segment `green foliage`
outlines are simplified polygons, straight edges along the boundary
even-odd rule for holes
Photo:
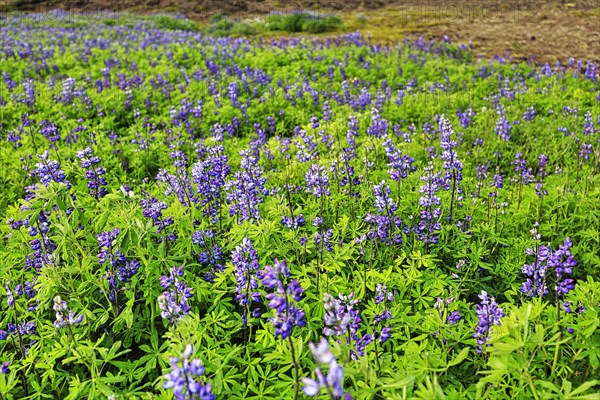
[[[304,12],[296,12],[298,13],[282,14],[272,14],[267,17],[266,22],[266,26],[268,30],[273,31],[302,32],[319,33],[336,31],[341,29],[342,25],[341,19],[335,16],[306,13]]]
[[[214,15],[211,19],[206,31],[212,35],[221,37],[226,36],[251,36],[259,33],[272,32],[282,32],[297,33],[304,32],[316,34],[321,33],[338,31],[342,30],[343,26],[341,19],[335,16],[322,16],[318,14],[304,13],[293,13],[289,14],[271,14],[264,19],[258,19],[239,21],[232,20],[226,16],[218,15]]]
[[[155,22],[157,27],[162,29],[171,30],[175,30],[188,31],[195,32],[199,30],[198,25],[194,22],[190,20],[181,18],[177,18],[173,16],[167,15],[163,15],[156,17]]]
[[[598,399],[600,368],[600,233],[600,184],[597,123],[590,134],[583,135],[588,110],[596,122],[600,111],[598,84],[571,70],[546,74],[531,65],[477,60],[461,46],[415,40],[393,47],[376,46],[354,33],[326,41],[313,36],[276,45],[259,40],[216,38],[195,31],[193,23],[173,17],[102,16],[91,21],[78,17],[59,29],[61,20],[35,21],[35,15],[2,28],[11,52],[0,53],[0,68],[13,82],[1,78],[0,135],[0,217],[0,245],[0,286],[16,293],[16,286],[30,281],[35,295],[18,295],[11,307],[1,288],[0,330],[7,331],[12,323],[34,322],[36,330],[20,336],[12,332],[0,341],[0,365],[9,360],[8,374],[0,374],[0,399],[172,398],[172,391],[163,388],[171,357],[179,357],[190,342],[205,368],[204,381],[210,383],[217,398],[242,399],[294,398],[293,348],[302,377],[312,376],[316,364],[308,347],[324,334],[323,294],[353,294],[362,318],[360,336],[377,332],[373,319],[385,309],[391,312],[389,341],[368,344],[363,357],[351,357],[357,346],[330,337],[330,348],[344,370],[343,387],[357,399]],[[275,335],[264,284],[259,285],[261,316],[249,314],[247,327],[241,321],[242,309],[235,297],[236,274],[231,252],[247,237],[252,241],[262,268],[284,258],[306,294],[298,304],[305,312],[306,326],[294,328],[288,342]],[[216,222],[211,218],[192,172],[220,145],[233,175],[240,170],[243,149],[259,156],[252,163],[267,179],[258,222],[241,221],[222,192]],[[452,190],[440,190],[439,241],[428,246],[418,236],[424,168],[431,162],[435,172],[445,172],[437,122],[443,113],[455,129],[456,155],[462,162],[461,204],[451,211]],[[521,292],[523,265],[532,261],[526,250],[541,243],[557,248],[568,235],[573,243],[575,289],[560,299],[550,283],[548,295],[531,299]],[[317,32],[340,28],[338,22],[303,14],[269,17],[264,25],[214,17],[207,31],[215,36],[246,35],[277,24],[277,30]],[[172,323],[161,317],[158,298],[165,292],[160,280],[175,266],[184,266],[183,279],[192,291],[189,315]],[[114,244],[127,260],[140,261],[139,271],[119,286],[114,301],[107,277],[117,272],[100,261],[98,233],[120,229]],[[376,212],[373,188],[385,180],[398,215],[396,243],[361,238],[376,235],[366,216]],[[493,325],[485,352],[477,354],[475,308],[483,289],[495,297],[505,313],[500,326]],[[170,153],[184,152],[195,204],[187,206],[156,175],[177,173]],[[205,280],[211,269],[198,256],[203,249],[192,233],[210,229],[223,254],[223,271]],[[95,197],[77,153],[89,146],[100,159],[108,194]],[[326,168],[331,194],[321,201],[306,190],[306,175],[313,162]],[[403,154],[413,158],[415,169],[396,182],[390,176],[391,163],[385,148],[388,140]],[[35,172],[44,150],[58,163],[69,184],[52,177],[45,186]],[[161,218],[174,221],[161,232],[140,206],[149,195],[166,204]],[[55,296],[60,296],[83,321],[70,327],[56,328]],[[357,117],[356,156],[348,161],[358,181],[344,182],[350,116]],[[331,233],[331,252],[318,245],[314,217],[322,217]],[[495,132],[501,108],[513,123],[511,140],[505,142]],[[517,152],[527,161],[532,177],[524,183],[513,167]],[[380,116],[389,124],[385,136],[371,135],[378,100]],[[375,301],[378,283],[386,285],[396,298],[383,304]],[[294,231],[280,222],[291,214],[304,216],[305,225]],[[41,129],[43,120],[55,122],[60,138],[53,142]],[[36,238],[49,257],[32,266]],[[548,154],[547,176],[540,178],[539,154]],[[470,124],[462,125],[457,110],[475,112]],[[505,178],[495,194],[490,181],[499,172]],[[27,84],[35,90],[35,105],[27,104]],[[563,300],[586,311],[565,313]],[[580,155],[581,144],[593,145],[588,159]],[[527,107],[535,107],[536,119],[523,119]],[[536,195],[536,182],[548,190],[547,196]],[[529,232],[535,224],[542,239],[535,241]],[[463,318],[448,324],[449,314],[457,311]],[[69,76],[75,80],[72,97],[68,98]],[[325,118],[324,102],[331,106],[331,118]],[[315,154],[311,161],[300,161],[309,150]],[[487,165],[487,174],[477,177],[480,166]],[[437,299],[454,300],[440,308]]]

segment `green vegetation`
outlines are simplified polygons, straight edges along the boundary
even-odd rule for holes
[[[313,33],[313,34],[339,31],[344,28],[340,18],[333,16],[321,16],[317,14],[305,13],[292,13],[290,14],[271,14],[263,19],[259,18],[240,21],[234,21],[225,16],[219,15],[213,16],[206,29],[209,34],[217,36],[249,36],[274,32],[301,33]]]
[[[40,399],[295,399],[557,399],[599,400],[600,386],[600,88],[597,64],[583,60],[566,65],[536,65],[474,58],[467,45],[413,38],[387,45],[371,42],[359,33],[279,38],[214,37],[251,29],[264,36],[267,22],[236,22],[216,16],[207,31],[194,31],[193,23],[174,17],[144,17],[134,21],[126,15],[55,15],[6,18],[0,26],[0,161],[0,400]],[[307,29],[312,17],[278,18],[282,29]]]

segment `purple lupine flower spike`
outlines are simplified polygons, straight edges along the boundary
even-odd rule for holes
[[[189,288],[184,280],[179,278],[183,276],[183,266],[172,268],[168,276],[162,276],[160,279],[161,286],[165,289],[170,289],[163,292],[158,298],[158,304],[161,311],[161,316],[166,319],[171,323],[175,323],[189,313],[191,309],[189,301],[193,296],[191,288]]]
[[[315,368],[316,381],[310,378],[301,378],[304,385],[303,390],[305,395],[310,397],[318,395],[322,388],[326,389],[332,399],[337,399],[342,398],[351,400],[350,394],[344,392],[342,384],[344,373],[343,369],[337,362],[334,356],[329,350],[328,341],[322,337],[318,345],[309,342],[309,347],[315,360],[318,364],[327,365],[328,369],[326,377],[319,367]]]
[[[504,315],[502,308],[499,307],[494,298],[489,296],[484,290],[478,297],[481,299],[481,303],[476,306],[476,312],[478,319],[478,324],[475,331],[474,336],[477,340],[477,352],[480,353],[484,352],[484,347],[490,339],[491,335],[491,330],[494,325],[501,326],[501,320]]]
[[[66,301],[62,300],[60,296],[56,296],[53,301],[53,308],[56,313],[56,319],[53,325],[57,328],[61,328],[65,326],[70,326],[81,323],[83,320],[83,315],[76,316],[72,310],[69,310]]]
[[[275,289],[275,291],[266,296],[269,308],[275,310],[275,316],[269,319],[275,327],[275,334],[285,339],[290,335],[294,326],[298,326],[302,327],[306,324],[304,311],[297,307],[296,303],[302,299],[304,290],[300,285],[298,280],[287,281],[290,275],[290,272],[285,261],[275,261],[273,266],[266,266],[260,275],[263,283],[268,289]]]
[[[190,359],[194,351],[193,345],[188,344],[181,358],[173,357],[169,359],[171,370],[168,375],[164,375],[166,381],[163,385],[164,388],[173,390],[173,397],[177,400],[214,400],[215,398],[210,384],[202,382],[199,378],[203,375],[205,370],[200,359]]]

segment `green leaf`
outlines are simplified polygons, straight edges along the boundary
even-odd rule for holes
[[[455,356],[452,360],[448,362],[447,366],[449,367],[457,365],[461,363],[468,356],[470,348],[466,347],[460,351],[458,355]]]

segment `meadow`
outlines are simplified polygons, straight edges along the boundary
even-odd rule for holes
[[[515,63],[508,57],[476,58],[469,45],[409,36],[395,43],[381,44],[355,33],[294,37],[229,37],[199,31],[189,21],[171,16],[134,17],[108,13],[75,15],[58,12],[9,16],[0,21],[0,189],[0,399],[405,399],[600,399],[600,88],[597,64],[575,58],[552,64]],[[296,30],[322,32],[319,24],[306,15]],[[221,34],[231,28],[223,18],[214,20]]]

